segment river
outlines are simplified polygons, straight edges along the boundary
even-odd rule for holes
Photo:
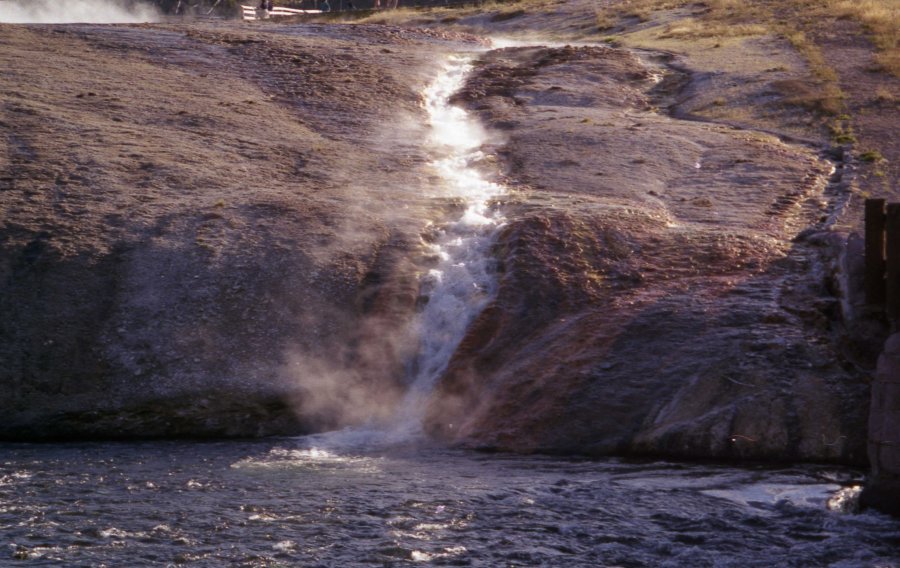
[[[735,566],[897,566],[900,561],[900,522],[874,513],[850,514],[829,510],[827,499],[859,473],[834,467],[802,466],[778,469],[716,465],[483,454],[409,444],[365,450],[363,437],[357,445],[322,437],[205,443],[167,442],[0,446],[0,532],[5,550],[0,551],[0,565],[55,566],[396,566],[417,563],[465,566]]]

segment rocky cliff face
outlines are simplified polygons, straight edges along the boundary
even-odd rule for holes
[[[786,144],[769,135],[694,121],[673,120],[656,109],[666,102],[668,84],[685,84],[685,77],[660,80],[659,69],[624,51],[597,47],[545,49],[512,48],[487,55],[461,99],[507,136],[500,150],[515,186],[525,188],[510,201],[510,222],[495,246],[503,266],[498,297],[474,325],[452,362],[429,414],[431,430],[449,440],[473,446],[532,451],[824,460],[864,462],[866,388],[861,378],[834,347],[832,323],[840,311],[829,285],[840,237],[829,232],[831,164],[809,148]]]

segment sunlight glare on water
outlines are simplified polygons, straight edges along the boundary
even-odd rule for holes
[[[425,109],[428,115],[431,132],[429,143],[436,146],[452,147],[460,151],[474,150],[481,146],[485,139],[484,129],[478,122],[470,118],[467,112],[460,107],[449,104],[450,98],[463,87],[466,77],[472,70],[471,58],[464,56],[451,56],[438,76],[423,92]]]
[[[451,56],[434,82],[423,91],[424,103],[431,131],[426,143],[434,157],[431,165],[443,182],[432,188],[432,194],[436,197],[459,197],[464,199],[466,208],[477,211],[478,215],[464,216],[459,220],[465,224],[490,224],[498,221],[485,215],[488,200],[503,193],[504,189],[501,185],[486,180],[476,166],[485,156],[481,149],[489,137],[481,124],[461,107],[450,104],[450,98],[464,86],[465,79],[472,70],[471,57]]]

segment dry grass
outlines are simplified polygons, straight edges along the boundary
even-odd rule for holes
[[[838,79],[836,72],[827,64],[820,48],[813,41],[809,40],[805,33],[797,30],[785,24],[776,26],[776,30],[791,43],[793,47],[799,51],[807,61],[814,76],[823,81],[827,82],[836,83]]]
[[[606,10],[619,17],[632,18],[636,18],[642,22],[648,21],[654,11],[675,9],[688,4],[689,2],[682,0],[627,0]]]
[[[690,18],[679,20],[677,24],[668,25],[658,37],[665,39],[691,39],[715,37],[742,37],[767,34],[769,30],[766,26],[758,24],[731,24],[724,22],[711,22]]]
[[[492,14],[491,21],[502,21],[515,18],[530,12],[538,12],[546,8],[552,0],[487,0],[479,5],[420,8],[412,7],[401,7],[396,9],[374,11],[363,17],[355,20],[359,22],[402,25],[407,24],[453,23],[468,16],[483,14]],[[599,27],[601,14],[597,13]]]
[[[619,14],[624,15],[639,12],[675,9],[690,4],[690,0],[626,0],[608,8]]]
[[[878,62],[884,70],[896,76],[900,76],[900,3],[895,0],[832,0],[832,6],[836,13],[841,16],[854,18],[863,24],[871,33],[873,42],[879,50],[877,58]]]
[[[892,105],[896,104],[900,101],[897,94],[884,87],[879,87],[875,92],[875,101],[877,104]]]
[[[890,44],[890,33],[897,33],[895,16],[896,9],[884,9],[891,0],[785,0],[776,4],[751,0],[705,0],[700,5],[676,0],[634,0],[609,9],[606,14],[617,13],[620,17],[636,10],[645,11],[666,10],[692,5],[694,12],[693,17],[680,19],[675,23],[668,25],[660,35],[661,39],[735,38],[770,34],[785,38],[807,61],[812,76],[810,80],[785,82],[779,88],[786,101],[828,116],[835,116],[843,112],[844,95],[839,86],[837,74],[828,64],[820,48],[803,30],[823,17],[853,17],[865,22],[869,29],[885,38],[878,46]],[[785,13],[796,10],[797,18],[785,18]],[[881,60],[880,64],[885,67],[891,61]],[[887,51],[881,54],[890,59]]]
[[[773,82],[772,86],[781,96],[785,103],[798,106],[826,116],[836,116],[842,113],[844,96],[836,84],[812,81],[792,79]]]
[[[596,30],[602,32],[616,27],[622,19],[636,18],[643,22],[651,19],[654,12],[688,8],[703,13],[673,25],[664,32],[661,38],[688,39],[719,37],[726,38],[743,37],[773,33],[787,38],[809,61],[814,75],[825,82],[834,81],[833,72],[829,69],[815,44],[806,37],[803,30],[816,24],[821,18],[851,18],[861,23],[869,32],[879,52],[876,57],[878,69],[900,77],[900,0],[784,0],[775,3],[757,0],[704,0],[698,3],[694,0],[624,0],[595,8]],[[475,13],[496,12],[499,19],[512,18],[527,12],[553,9],[553,0],[489,0],[479,7],[446,9],[436,8],[423,13],[412,8],[378,12],[368,17],[366,21],[384,23],[414,22],[418,20],[441,21],[442,17],[460,18]],[[795,14],[789,20],[785,14]]]
[[[598,31],[602,31],[607,30],[615,27],[616,23],[616,18],[613,17],[604,10],[596,9],[595,12],[595,19]]]
[[[358,21],[368,23],[374,23],[392,25],[398,25],[412,23],[418,23],[422,18],[422,13],[418,10],[407,7],[400,7],[400,8],[389,10],[378,10]],[[449,16],[451,12],[445,9],[436,9],[428,12],[427,19],[429,22],[433,20],[439,21],[443,15]]]
[[[698,4],[685,0],[627,0],[597,11],[598,28],[605,29],[614,27],[616,18],[634,17],[646,22],[655,11],[670,10],[687,6],[703,6],[706,10],[699,22],[680,24],[666,33],[668,38],[731,37],[757,35],[768,30],[785,35],[807,56],[807,42],[791,39],[789,35],[800,33],[804,25],[798,26],[785,21],[784,14],[795,11],[806,25],[814,25],[818,18],[851,18],[861,23],[869,32],[879,52],[876,57],[879,69],[900,77],[900,0],[785,0],[775,4],[750,0],[706,0]],[[819,73],[824,68],[813,62]]]

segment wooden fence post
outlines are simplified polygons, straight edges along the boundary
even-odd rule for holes
[[[886,277],[885,281],[886,289],[886,312],[888,319],[894,322],[900,320],[900,203],[892,203],[887,205],[887,213],[885,221],[886,240],[885,244],[886,256]]]
[[[867,305],[884,305],[886,296],[885,277],[885,199],[866,199],[865,204],[865,291]]]

